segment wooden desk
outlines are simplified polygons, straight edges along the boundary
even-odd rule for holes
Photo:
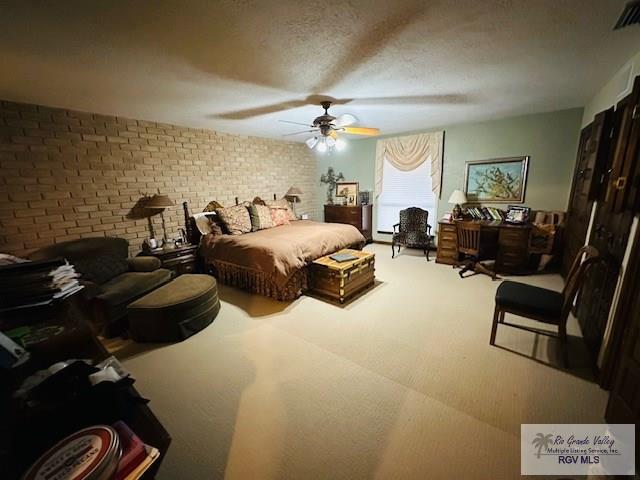
[[[489,249],[494,248],[496,261],[495,266],[497,273],[518,274],[530,273],[529,262],[530,257],[529,246],[529,241],[531,230],[531,224],[517,225],[494,221],[460,220],[481,223],[482,227],[482,241]],[[453,265],[459,260],[459,254],[457,248],[457,239],[456,222],[440,221],[438,225],[436,262]]]

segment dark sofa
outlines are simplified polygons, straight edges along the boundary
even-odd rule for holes
[[[128,241],[121,238],[105,237],[107,238],[89,238],[55,244],[34,252],[29,258],[35,260],[62,257],[67,259],[81,275],[81,283],[85,285],[84,294],[91,304],[94,326],[108,337],[121,333],[126,327],[126,308],[128,304],[171,280],[171,271],[160,267],[162,262],[154,257],[140,257],[128,258]]]

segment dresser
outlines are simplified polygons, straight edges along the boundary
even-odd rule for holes
[[[362,233],[368,243],[372,242],[372,217],[373,205],[367,205],[346,206],[338,205],[324,205],[324,220],[328,223],[341,223],[353,225]]]
[[[531,230],[531,225],[516,225],[498,222],[486,221],[478,221],[482,224],[481,233],[481,240],[488,251],[495,252],[496,268],[497,273],[516,274],[530,273],[530,257],[529,242]],[[440,221],[438,226],[436,262],[453,265],[459,260],[459,254],[457,248],[457,237],[456,222]]]

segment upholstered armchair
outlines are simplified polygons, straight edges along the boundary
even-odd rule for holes
[[[396,253],[395,248],[398,247],[398,254],[400,251],[400,247],[418,248],[422,249],[425,254],[428,262],[429,260],[429,251],[432,239],[431,234],[431,225],[428,224],[428,211],[422,209],[417,207],[411,207],[400,211],[400,222],[393,226],[394,231],[392,241],[392,258],[394,258]]]
[[[126,327],[126,307],[130,303],[171,280],[171,271],[161,267],[161,261],[154,257],[143,257],[128,258],[128,241],[122,238],[98,237],[70,241],[51,245],[33,253],[30,258],[34,260],[62,257],[74,265],[77,272],[81,274],[80,282],[84,287],[83,294],[90,304],[94,328],[108,337],[120,334]]]

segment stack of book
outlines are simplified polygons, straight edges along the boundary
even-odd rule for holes
[[[78,281],[79,274],[75,270],[74,266],[63,259],[55,259],[18,263],[0,266],[0,310],[6,310],[51,304],[57,300],[63,299],[75,293],[83,288]]]
[[[157,459],[160,455],[159,451],[155,448],[145,444],[142,441],[123,421],[118,421],[113,426],[119,436],[122,452],[114,478],[114,480],[138,480],[145,472]]]
[[[503,221],[505,216],[504,212],[499,209],[491,207],[468,207],[467,210],[469,214],[473,219],[484,220],[499,221]]]

